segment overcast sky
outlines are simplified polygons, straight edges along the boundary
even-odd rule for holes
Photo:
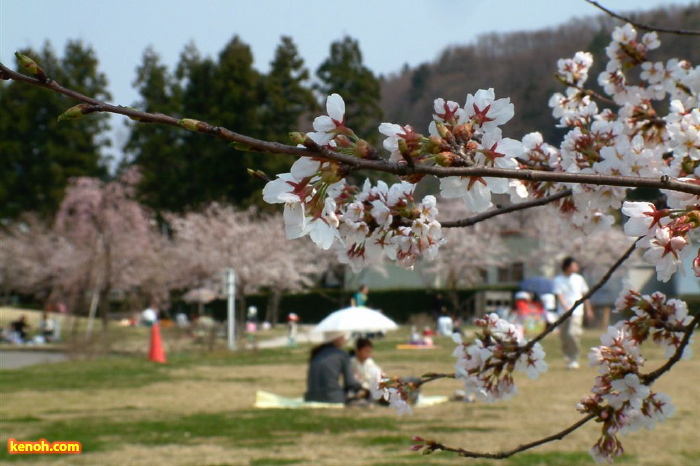
[[[233,35],[237,34],[252,48],[257,68],[265,73],[281,35],[291,35],[312,73],[328,55],[330,43],[348,34],[359,41],[366,65],[376,73],[387,74],[398,71],[406,63],[412,66],[435,59],[446,46],[471,43],[479,34],[495,31],[533,30],[561,24],[572,18],[599,14],[599,10],[582,0],[356,0],[349,2],[335,2],[331,0],[260,0],[255,1],[219,0],[0,0],[0,61],[14,67],[13,52],[27,46],[38,48],[48,39],[60,54],[68,39],[81,39],[95,49],[102,70],[107,74],[114,103],[130,106],[138,97],[131,86],[144,49],[150,44],[172,68],[186,43],[193,41],[204,55],[215,56]],[[656,7],[666,4],[686,5],[699,3],[691,0],[601,0],[602,4],[619,13]]]

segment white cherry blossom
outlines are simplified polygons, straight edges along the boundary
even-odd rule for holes
[[[509,121],[514,115],[514,107],[509,98],[495,99],[495,93],[493,87],[486,90],[480,89],[474,95],[468,94],[464,109],[464,117],[469,119],[474,122],[475,126],[485,130],[492,129]]]

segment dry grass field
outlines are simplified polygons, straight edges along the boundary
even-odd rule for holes
[[[491,461],[463,459],[442,451],[426,457],[408,450],[411,436],[418,435],[473,450],[498,451],[557,432],[580,418],[574,406],[593,384],[595,371],[586,367],[574,372],[565,370],[555,335],[545,342],[550,370],[537,381],[518,376],[519,394],[509,402],[494,404],[454,402],[418,409],[411,416],[397,417],[390,409],[264,410],[252,408],[256,389],[295,397],[304,392],[308,346],[235,352],[196,350],[166,333],[169,362],[165,365],[152,364],[139,355],[146,335],[141,328],[120,335],[135,351],[132,356],[106,356],[0,372],[0,444],[5,445],[9,437],[21,440],[81,440],[84,451],[81,455],[11,456],[0,450],[0,462],[61,465],[276,465],[289,464],[340,465],[497,464]],[[677,408],[675,417],[651,431],[639,432],[623,439],[626,454],[619,463],[639,465],[700,465],[700,359],[680,362],[679,366],[653,387],[671,396]],[[407,338],[404,329],[375,345],[375,359],[387,373],[399,375],[419,374],[431,371],[452,371],[452,342],[446,338],[438,341],[440,349],[420,351],[399,351],[394,346]],[[565,439],[498,463],[510,465],[556,465],[593,464],[587,452],[599,434],[598,425],[588,424]],[[427,385],[423,391],[429,395],[450,395],[461,386],[456,381],[444,380]],[[651,346],[649,368],[659,365],[661,353]],[[597,343],[597,333],[587,332],[583,346],[589,347]]]

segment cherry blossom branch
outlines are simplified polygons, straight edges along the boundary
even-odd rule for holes
[[[506,207],[496,209],[464,219],[453,221],[445,221],[440,223],[443,228],[467,227],[494,217],[505,214],[540,206],[545,205],[569,196],[573,193],[571,189],[567,189],[550,196],[535,200],[511,205]]]
[[[610,16],[632,25],[639,29],[651,31],[681,35],[692,35],[696,36],[700,35],[700,31],[688,30],[669,29],[651,26],[633,21],[628,18],[613,12],[596,1],[592,0],[585,0],[585,1],[601,10]]]
[[[430,452],[438,450],[453,452],[463,457],[474,458],[505,459],[516,454],[539,446],[553,441],[562,439],[596,417],[594,414],[589,414],[565,429],[557,433],[541,439],[525,444],[519,446],[513,449],[496,453],[485,453],[470,451],[460,448],[451,447],[432,441],[426,441],[425,448]]]
[[[673,355],[669,359],[666,363],[657,369],[647,374],[640,376],[640,380],[644,385],[649,385],[668,371],[682,358],[685,349],[689,343],[695,329],[700,322],[700,313],[698,313],[686,327],[684,330],[684,336]]]
[[[576,308],[582,304],[606,284],[614,273],[631,255],[634,251],[637,243],[641,238],[638,238],[608,270],[602,278],[585,294],[578,300],[563,314],[550,326],[524,345],[516,349],[511,356],[512,361],[517,360],[521,355],[530,351],[538,342],[542,340],[551,333],[567,319],[570,318]],[[437,380],[447,378],[454,378],[457,376],[453,373],[428,373],[423,375],[421,380],[417,385],[422,385]],[[495,363],[484,367],[487,369],[495,367],[499,364]]]
[[[422,380],[416,383],[419,386],[436,380],[449,378],[450,379],[455,379],[455,373],[426,373],[421,376]]]
[[[590,89],[587,89],[582,86],[569,82],[561,81],[565,85],[574,88],[582,92],[586,95],[593,98],[598,100],[598,101],[612,105],[616,105],[615,101],[596,92]]]
[[[432,175],[437,177],[460,176],[506,178],[527,181],[576,183],[581,184],[616,186],[635,188],[655,188],[700,195],[700,184],[673,180],[667,175],[656,178],[541,171],[522,169],[509,169],[486,167],[445,167],[420,165],[412,166],[381,160],[367,160],[329,150],[314,150],[296,147],[274,142],[264,141],[240,134],[223,127],[215,126],[207,122],[190,119],[178,119],[167,115],[144,112],[131,108],[108,104],[89,97],[67,88],[48,78],[38,79],[13,71],[0,62],[0,78],[25,82],[31,85],[45,88],[88,104],[90,106],[78,106],[68,110],[78,115],[99,112],[123,115],[143,123],[153,123],[183,128],[212,136],[234,143],[241,150],[289,155],[299,157],[319,157],[349,166],[353,170],[364,169],[404,176],[420,174]]]

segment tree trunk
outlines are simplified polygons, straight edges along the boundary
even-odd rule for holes
[[[247,308],[247,303],[244,291],[244,284],[239,281],[240,286],[236,286],[236,298],[237,304],[234,317],[236,324],[236,328],[235,332],[237,341],[245,336],[245,327]]]
[[[273,288],[270,293],[267,305],[266,317],[266,321],[270,322],[273,327],[279,322],[279,307],[281,300],[282,290],[278,288]]]

